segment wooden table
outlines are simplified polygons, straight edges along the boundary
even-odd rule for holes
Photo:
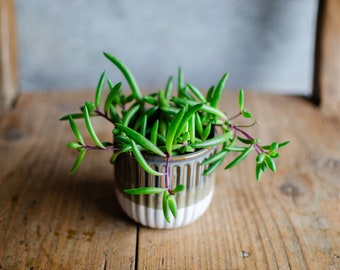
[[[246,103],[248,108],[257,118],[262,119],[261,128],[255,127],[253,132],[264,140],[291,140],[291,144],[282,150],[277,174],[266,174],[260,183],[256,183],[252,159],[229,171],[219,170],[214,198],[208,212],[196,222],[183,228],[171,230],[155,230],[136,225],[120,210],[113,192],[113,177],[112,168],[108,161],[110,153],[103,152],[88,155],[84,163],[74,176],[68,174],[76,154],[64,146],[73,137],[67,123],[57,119],[64,114],[75,111],[83,101],[93,99],[93,92],[43,92],[21,94],[14,109],[0,117],[0,269],[340,269],[340,238],[339,197],[340,163],[340,121],[322,117],[318,108],[303,98],[264,94],[246,93]],[[110,136],[110,129],[98,122],[101,137]],[[236,93],[226,92],[224,100],[230,100],[235,105]],[[224,106],[231,112],[236,108]]]

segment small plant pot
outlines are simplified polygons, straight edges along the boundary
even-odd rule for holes
[[[176,219],[172,216],[169,224],[164,217],[162,207],[162,200],[163,194],[141,195],[130,195],[124,192],[125,189],[144,187],[158,187],[165,188],[165,176],[154,176],[149,174],[142,169],[134,157],[128,153],[122,154],[118,157],[114,166],[115,188],[118,201],[122,209],[127,215],[138,223],[148,227],[161,229],[181,227],[190,223],[202,216],[210,204],[214,192],[215,174],[213,173],[207,176],[203,176],[203,173],[206,168],[200,165],[203,161],[215,152],[217,148],[210,148],[197,151],[193,153],[182,155],[172,157],[169,162],[170,182],[169,184],[171,189],[180,184],[185,185],[186,189],[176,195],[176,201],[178,210]],[[165,172],[165,158],[155,155],[145,154],[144,157],[149,164],[155,169],[161,172]]]

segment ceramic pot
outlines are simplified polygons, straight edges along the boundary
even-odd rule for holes
[[[118,157],[114,166],[114,174],[116,194],[119,203],[124,212],[131,218],[137,222],[145,226],[162,229],[180,227],[188,224],[198,219],[207,209],[213,197],[215,177],[214,173],[207,176],[202,176],[206,167],[200,165],[204,160],[214,153],[216,148],[210,148],[197,151],[193,153],[171,157],[169,164],[170,179],[169,183],[171,189],[180,184],[185,185],[186,190],[177,194],[176,199],[178,210],[176,219],[171,215],[171,221],[169,224],[164,217],[162,207],[162,198],[163,194],[141,195],[130,195],[124,192],[124,189],[143,187],[165,187],[165,176],[153,176],[144,171],[137,162],[133,155],[127,153],[122,154]],[[165,172],[165,158],[159,156],[148,154],[144,154],[144,158],[155,170]]]

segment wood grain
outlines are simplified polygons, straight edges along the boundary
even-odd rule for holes
[[[16,23],[14,1],[12,0],[0,0],[0,68],[0,114],[11,106],[15,99],[17,95],[18,91],[18,71],[17,62]]]
[[[179,230],[167,231],[155,231],[140,227],[139,236],[138,261],[139,269],[335,269],[340,266],[339,251],[339,193],[340,163],[339,122],[332,122],[321,117],[318,110],[302,99],[285,97],[255,95],[247,102],[253,106],[249,109],[260,119],[267,119],[261,125],[259,135],[263,140],[273,138],[279,141],[287,139],[291,140],[291,145],[283,151],[278,173],[265,176],[260,183],[256,183],[253,168],[253,162],[247,161],[239,167],[228,171],[219,170],[217,186],[212,204],[207,213],[196,223]]]
[[[108,153],[102,152],[96,155],[89,155],[77,173],[71,177],[69,173],[75,154],[64,146],[73,137],[68,125],[57,120],[61,115],[76,110],[83,101],[92,99],[93,93],[85,92],[22,93],[14,110],[4,114],[0,120],[0,269],[340,269],[339,189],[340,169],[340,121],[323,117],[318,108],[302,98],[263,94],[246,94],[247,109],[262,121],[261,128],[255,127],[254,132],[265,141],[274,140],[291,140],[291,144],[282,151],[277,173],[265,175],[259,184],[255,180],[253,162],[248,160],[240,166],[227,171],[219,170],[214,198],[208,212],[198,221],[183,228],[171,230],[155,230],[137,226],[122,213],[113,194],[113,179],[112,169],[108,162]],[[111,136],[110,127],[96,121],[100,137]],[[224,103],[236,104],[236,93],[225,93]],[[221,105],[232,114],[236,109],[225,104]]]
[[[340,69],[340,15],[340,1],[336,0],[326,0],[320,2],[316,48],[315,82],[315,95],[320,99],[321,105],[322,113],[328,116],[340,118],[340,89],[339,85]]]
[[[71,138],[67,122],[59,122],[58,118],[68,111],[77,110],[73,106],[72,95],[55,94],[26,94],[19,99],[16,109],[5,114],[0,123],[0,162],[1,166],[0,175],[0,269],[106,269],[112,269],[112,264],[119,269],[134,269],[136,226],[122,214],[113,195],[113,171],[108,161],[109,153],[99,153],[99,156],[89,155],[82,169],[72,177],[69,174],[75,155],[64,146]],[[90,97],[80,96],[80,102]]]

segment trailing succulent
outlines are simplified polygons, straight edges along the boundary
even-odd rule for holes
[[[165,188],[151,187],[144,187],[125,190],[129,194],[137,195],[163,193],[163,211],[166,221],[170,221],[169,210],[175,218],[177,211],[176,203],[174,196],[185,189],[182,184],[170,189],[168,165],[172,156],[193,152],[200,149],[218,146],[217,152],[205,160],[201,165],[206,167],[203,175],[208,175],[221,166],[229,153],[237,153],[224,169],[229,169],[242,161],[252,152],[256,152],[255,172],[256,180],[260,180],[261,174],[267,170],[276,171],[275,159],[279,157],[278,150],[290,142],[274,142],[268,145],[261,145],[259,141],[244,130],[258,123],[256,120],[245,126],[235,123],[236,118],[242,117],[250,119],[253,115],[244,108],[244,91],[240,89],[238,100],[238,112],[233,116],[229,117],[218,106],[226,82],[228,78],[228,73],[224,74],[216,86],[212,86],[205,95],[190,83],[184,83],[182,69],[178,70],[177,93],[173,95],[174,82],[173,77],[169,78],[164,89],[161,89],[154,93],[143,95],[134,76],[123,62],[108,53],[104,53],[105,57],[113,63],[123,74],[131,90],[128,95],[123,94],[121,82],[113,83],[110,79],[106,79],[106,71],[101,74],[95,94],[94,102],[86,102],[79,113],[66,115],[60,120],[68,120],[77,141],[66,144],[69,148],[78,150],[79,154],[71,170],[72,175],[82,162],[87,151],[94,150],[107,150],[114,151],[111,160],[112,164],[121,153],[131,152],[144,170],[150,174],[165,177]],[[91,118],[100,116],[113,124],[114,142],[103,142],[99,139],[91,122]],[[143,152],[147,152],[164,157],[165,167],[165,172],[156,171],[146,161],[143,156]],[[93,145],[86,144],[80,131],[76,124],[75,119],[83,118],[87,130],[93,141]],[[106,82],[109,90],[104,100],[102,98]],[[215,136],[211,136],[217,128],[219,130]]]

